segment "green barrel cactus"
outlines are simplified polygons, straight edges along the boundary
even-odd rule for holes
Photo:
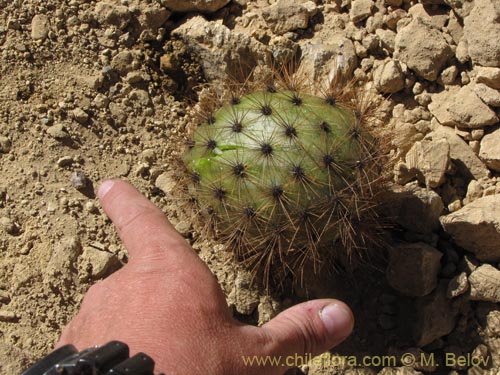
[[[372,225],[374,216],[372,210],[375,184],[380,176],[378,142],[365,126],[366,113],[356,106],[353,95],[350,100],[339,102],[332,96],[321,97],[289,89],[268,89],[237,97],[233,95],[229,101],[217,109],[195,130],[192,142],[184,157],[198,205],[211,214],[223,239],[234,249],[239,258],[270,269],[277,264],[292,269],[308,260],[318,261],[328,255],[349,257],[354,249],[365,247],[369,234],[367,227]]]

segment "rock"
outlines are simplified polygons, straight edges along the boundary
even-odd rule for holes
[[[324,84],[325,77],[333,78],[332,73],[339,70],[347,76],[351,75],[358,64],[358,60],[353,42],[341,34],[334,34],[328,39],[328,43],[317,43],[306,41],[300,45],[302,53],[302,59],[304,70],[304,76],[313,82],[319,82]]]
[[[445,85],[450,85],[454,83],[456,79],[458,72],[458,68],[454,65],[448,67],[442,71],[438,81],[442,84]]]
[[[45,40],[47,37],[50,29],[50,25],[49,20],[47,16],[43,14],[38,14],[33,17],[31,24],[31,36],[33,40]]]
[[[228,296],[228,301],[229,305],[233,305],[238,313],[245,315],[251,315],[260,303],[259,294],[257,290],[251,286],[253,277],[248,271],[238,270],[235,280],[235,284],[232,290]]]
[[[155,186],[161,190],[167,195],[171,195],[177,185],[177,181],[169,174],[167,173],[163,173],[157,177],[155,181]]]
[[[211,22],[206,20],[200,16],[195,16],[171,32],[173,36],[180,39],[186,44],[187,48],[191,49],[199,58],[203,68],[205,75],[208,80],[226,79],[229,77],[237,77],[246,76],[248,72],[258,64],[267,62],[269,57],[269,52],[266,46],[256,40],[248,35],[232,31],[225,26],[216,22]]]
[[[396,223],[407,229],[417,233],[430,233],[439,228],[439,218],[444,208],[442,201],[439,195],[433,191],[419,187],[415,184],[408,184],[402,187],[397,185],[393,185],[384,193],[383,202],[383,207],[387,217],[393,218]]]
[[[376,88],[379,92],[386,93],[394,93],[399,91],[404,88],[404,78],[405,78],[400,65],[396,60],[388,59],[378,66],[373,73],[373,80]]]
[[[467,204],[483,196],[483,188],[481,184],[476,180],[471,180],[467,188],[467,191],[466,196],[464,200],[464,204]]]
[[[470,300],[485,301],[496,303],[500,302],[500,270],[488,264],[483,264],[475,270],[469,275],[470,291]]]
[[[475,66],[474,70],[476,77],[477,83],[483,83],[491,88],[500,90],[500,68],[487,67]]]
[[[436,188],[445,182],[445,173],[448,167],[450,160],[450,144],[444,139],[432,141],[426,140],[415,143],[413,147],[406,153],[405,162],[411,174],[413,169],[414,170],[418,179],[423,182],[425,182],[425,185],[430,188]]]
[[[462,19],[468,16],[473,8],[474,6],[474,0],[444,0],[445,3],[453,9],[454,13],[458,15]]]
[[[0,310],[0,322],[14,322],[18,320],[18,316],[13,312],[5,310]]]
[[[317,12],[317,8],[313,1],[279,0],[277,2],[268,7],[263,9],[262,16],[273,32],[279,35],[283,35],[287,32],[307,28],[311,17]]]
[[[408,14],[414,19],[419,18],[429,25],[437,30],[442,30],[449,21],[449,17],[448,12],[439,11],[439,8],[435,7],[424,6],[422,1],[419,3],[415,4],[408,9]]]
[[[9,138],[4,136],[0,136],[0,153],[9,153],[11,149],[12,144]]]
[[[384,20],[389,29],[394,30],[396,30],[398,22],[406,17],[407,17],[407,12],[403,9],[396,9],[385,16]]]
[[[500,91],[492,88],[483,83],[479,83],[474,86],[474,91],[479,98],[487,105],[494,107],[500,107]]]
[[[126,74],[125,81],[130,84],[135,84],[143,81],[142,73],[139,71],[132,71]]]
[[[479,260],[486,261],[500,261],[500,246],[498,246],[500,239],[500,195],[492,195],[480,198],[462,208],[455,212],[440,218],[441,223],[445,232],[451,235],[456,244],[473,253]]]
[[[95,7],[94,14],[95,19],[102,25],[107,26],[115,26],[122,30],[130,23],[131,16],[127,6],[121,5],[116,1],[104,0],[98,2]]]
[[[472,84],[459,88],[454,87],[447,91],[432,95],[432,102],[428,107],[430,112],[436,117],[440,124],[454,127],[474,129],[480,128],[491,125],[496,124],[499,120],[494,111],[489,108],[476,94],[473,88],[474,84]]]
[[[74,161],[73,157],[67,155],[58,159],[56,165],[62,168],[70,166],[74,163]]]
[[[109,104],[109,110],[111,115],[114,122],[114,125],[118,127],[125,125],[127,121],[127,114],[126,114],[124,106],[118,103],[112,102],[110,103]]]
[[[463,64],[467,63],[470,59],[470,57],[468,53],[468,46],[467,42],[463,37],[458,44],[456,49],[455,54],[459,62]]]
[[[434,28],[420,18],[415,18],[409,24],[398,31],[395,41],[395,57],[403,62],[419,76],[430,81],[435,81],[437,78],[441,69],[447,61],[453,54],[451,49],[440,31]]]
[[[280,303],[269,295],[265,295],[260,297],[260,301],[258,307],[258,317],[259,315],[258,322],[259,326],[260,326],[266,323],[276,316],[280,311]]]
[[[65,140],[70,138],[69,134],[66,130],[63,124],[59,123],[47,128],[46,132],[52,137],[57,140]]]
[[[379,29],[375,30],[377,36],[379,37],[381,46],[391,54],[394,52],[395,45],[395,41],[396,33],[391,30]]]
[[[93,279],[97,279],[109,275],[120,264],[119,260],[117,256],[107,251],[103,251],[93,247],[84,247],[83,252],[80,258],[80,269],[88,273]],[[81,276],[85,275],[84,272]]]
[[[11,299],[9,293],[5,290],[0,289],[0,303],[4,304],[9,303]]]
[[[424,297],[418,298],[416,304],[416,320],[414,328],[414,336],[417,346],[421,347],[427,345],[440,338],[452,332],[455,326],[458,313],[451,305],[451,301],[446,297],[447,289],[447,283],[444,279],[439,284],[435,291],[429,295]]]
[[[157,159],[155,150],[153,149],[146,149],[142,151],[141,156],[143,160],[150,164],[153,164],[156,160]]]
[[[440,268],[440,260],[443,254],[431,246],[421,242],[416,243],[399,245],[389,251],[389,263],[386,272],[387,279],[391,287],[405,295],[419,297],[424,296],[432,292],[437,284],[437,278]]]
[[[467,278],[467,274],[465,272],[461,272],[460,274],[451,279],[449,283],[448,284],[447,293],[447,297],[451,299],[451,298],[455,298],[465,293],[469,288],[469,282]]]
[[[87,177],[83,171],[74,171],[71,176],[70,179],[71,184],[75,189],[80,190],[84,189],[87,185],[88,181]]]
[[[106,95],[102,94],[99,93],[94,97],[93,102],[96,107],[100,109],[103,109],[108,107],[109,101],[108,97]]]
[[[175,12],[193,12],[212,13],[218,10],[228,4],[230,0],[196,0],[192,1],[172,0],[161,0],[162,5]]]
[[[89,119],[89,114],[80,108],[76,108],[72,113],[73,117],[78,123],[82,124],[82,125],[87,123]]]
[[[500,128],[491,133],[484,136],[481,141],[479,156],[486,164],[490,168],[496,171],[500,171]]]
[[[50,283],[50,284],[59,283],[60,279],[65,280],[71,277],[72,271],[75,270],[75,266],[77,259],[81,252],[81,245],[79,239],[76,237],[69,237],[58,242],[53,251],[44,272],[45,272],[45,276],[44,281]]]
[[[8,217],[0,217],[0,230],[7,234],[14,235],[16,234],[18,230],[16,225],[13,220]]]
[[[134,57],[133,53],[127,50],[125,50],[120,52],[112,59],[111,63],[111,67],[115,70],[121,75],[125,75],[129,72],[133,70]]]
[[[138,21],[140,25],[141,33],[141,39],[146,41],[155,40],[157,36],[159,28],[164,25],[166,21],[170,18],[172,12],[156,4],[151,4],[140,8],[140,14],[138,18]]]
[[[371,0],[355,0],[351,2],[351,8],[349,12],[350,17],[353,23],[357,23],[364,20],[370,16],[372,12],[372,8],[374,7],[374,2]]]
[[[404,154],[413,146],[415,142],[422,140],[424,138],[424,134],[420,133],[415,125],[411,123],[402,121],[396,119],[394,126],[394,137],[391,142],[400,149],[401,153]]]
[[[500,35],[500,3],[496,0],[475,0],[475,5],[470,13],[464,20],[464,34],[469,46],[468,51],[473,63],[479,65],[483,66],[500,67],[500,38],[497,37]]]
[[[483,341],[487,346],[492,359],[491,366],[493,370],[500,368],[500,351],[497,349],[500,348],[500,310],[497,304],[495,308],[489,306],[481,310],[477,309],[476,311],[476,315],[481,322],[481,326],[480,334]],[[497,375],[493,373],[483,373],[486,375]]]
[[[477,156],[464,140],[459,137],[452,128],[441,126],[434,131],[428,134],[424,139],[434,140],[445,139],[450,146],[450,152],[449,154],[451,159],[457,168],[457,170],[461,175],[469,178],[473,178],[478,180],[482,178],[489,177],[489,170]]]

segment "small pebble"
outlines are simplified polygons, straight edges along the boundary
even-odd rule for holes
[[[76,121],[80,124],[82,124],[82,125],[88,122],[89,118],[89,114],[80,108],[78,108],[73,111],[73,116]]]
[[[6,153],[10,152],[11,148],[11,142],[8,138],[4,136],[0,136],[0,153]]]
[[[8,311],[4,310],[0,310],[0,321],[3,322],[13,322],[17,320],[17,317],[15,313],[13,312]]]
[[[57,165],[60,167],[66,167],[71,165],[74,163],[74,159],[70,156],[63,156],[57,160]]]
[[[7,291],[3,290],[0,289],[0,303],[8,303],[10,301],[10,297]]]
[[[87,203],[86,201],[85,207],[86,211],[90,213],[96,213],[97,211],[97,207],[96,207],[94,202],[92,201],[88,201]]]
[[[73,187],[78,190],[84,189],[87,185],[87,178],[84,172],[82,171],[74,171],[71,176],[70,180]]]
[[[16,232],[16,226],[12,220],[10,218],[6,217],[0,217],[0,228],[8,234],[14,235]]]

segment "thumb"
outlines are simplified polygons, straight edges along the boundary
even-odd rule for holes
[[[334,347],[346,339],[353,330],[354,320],[352,312],[348,306],[341,301],[329,299],[320,299],[299,304],[286,310],[261,327],[271,344],[268,348],[272,351],[268,355],[286,356],[291,355],[302,355],[306,354],[317,355]]]

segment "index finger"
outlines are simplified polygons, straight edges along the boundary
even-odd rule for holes
[[[198,258],[182,236],[173,227],[161,210],[140,193],[137,189],[125,181],[117,180],[107,180],[100,185],[98,195],[104,210],[114,224],[120,236],[132,259],[139,257],[143,258],[164,259],[174,255],[178,261],[180,255]]]

